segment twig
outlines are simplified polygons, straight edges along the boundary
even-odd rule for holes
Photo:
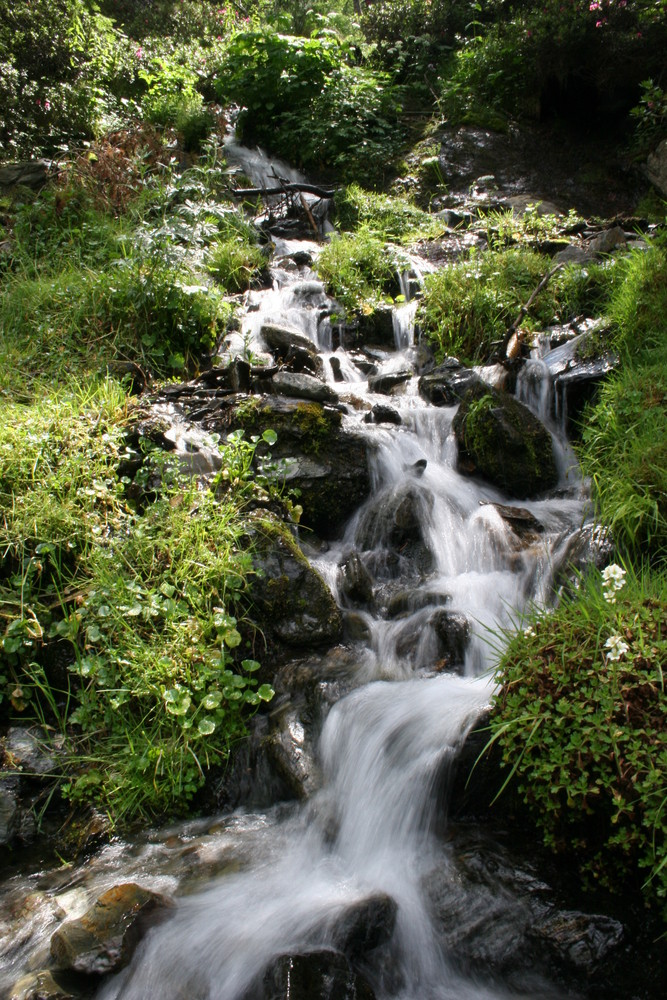
[[[501,354],[505,355],[510,340],[521,322],[530,309],[534,301],[539,294],[546,286],[553,276],[564,267],[564,263],[560,263],[545,275],[541,280],[530,296],[528,300],[520,309],[515,319],[506,332],[501,345]]]

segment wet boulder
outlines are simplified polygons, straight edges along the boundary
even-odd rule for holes
[[[284,371],[278,371],[271,379],[271,391],[279,395],[325,403],[336,402],[337,398],[336,392],[328,385],[320,379],[303,373],[296,373]]]
[[[357,327],[355,333],[355,342],[360,345],[371,345],[394,351],[395,345],[394,324],[393,320],[394,306],[381,304],[367,314],[359,314],[357,321]]]
[[[551,436],[546,428],[530,410],[511,396],[485,385],[469,387],[452,423],[459,449],[459,470],[465,474],[479,474],[510,496],[524,499],[537,496],[557,486],[558,474]]]
[[[375,994],[363,976],[354,970],[345,956],[333,950],[324,949],[303,954],[283,955],[276,959],[265,973],[262,984],[245,995],[244,1000],[375,1000]]]
[[[335,947],[353,961],[360,959],[368,952],[388,942],[391,938],[395,928],[398,906],[394,899],[386,893],[377,893],[347,907],[334,923],[331,933]]]
[[[0,847],[12,842],[20,827],[20,810],[17,783],[7,779],[0,781]]]
[[[387,423],[395,425],[402,425],[402,419],[397,410],[389,406],[381,404],[375,404],[369,412],[365,414],[364,421],[367,423]]]
[[[412,377],[412,371],[407,369],[398,371],[383,373],[369,377],[368,382],[369,391],[375,393],[388,395],[396,388],[402,385]]]
[[[314,793],[320,785],[320,772],[315,761],[314,744],[298,714],[293,709],[277,714],[272,732],[266,740],[265,747],[269,760],[279,776],[285,783],[290,794],[299,800],[304,800]]]
[[[439,648],[440,656],[448,667],[463,664],[471,633],[470,624],[465,614],[440,607],[432,615],[430,623],[439,641]]]
[[[253,583],[254,614],[266,636],[292,647],[335,643],[342,635],[342,619],[331,592],[322,577],[310,565],[287,527],[276,521],[265,517],[257,520],[250,539],[257,576]]]
[[[530,545],[537,541],[544,530],[544,526],[530,511],[525,508],[495,503],[487,504],[495,509],[517,538],[524,545]],[[482,502],[482,506],[487,506],[486,502]]]
[[[430,372],[421,376],[418,385],[420,395],[430,403],[437,406],[454,406],[461,402],[467,390],[472,386],[479,386],[483,384],[480,378],[470,369],[464,366],[456,358],[448,358]]]
[[[299,504],[303,507],[302,523],[326,538],[333,537],[342,525],[369,495],[371,487],[367,456],[367,440],[343,426],[341,411],[317,402],[269,396],[246,398],[231,416],[230,422],[243,428],[248,436],[262,434],[265,429],[273,429],[277,435],[277,442],[270,450],[271,461],[277,463],[277,477],[285,482],[287,489],[299,490]],[[262,445],[257,450],[258,459],[267,458],[269,450]]]
[[[146,930],[147,920],[159,910],[171,905],[165,897],[133,883],[124,883],[105,891],[81,918],[66,921],[51,937],[51,954],[58,968],[88,974],[102,975],[120,968],[128,963],[136,946]]]
[[[11,987],[7,996],[7,1000],[73,1000],[73,994],[58,984],[49,970],[42,970],[35,972],[31,972],[24,976]]]
[[[341,565],[341,589],[346,598],[356,604],[368,604],[373,598],[373,581],[358,553],[352,552]]]
[[[323,363],[315,344],[303,335],[300,331],[274,324],[264,323],[261,328],[261,335],[265,342],[281,363],[297,374],[306,371],[317,376],[323,375]]]
[[[667,196],[667,139],[664,139],[648,157],[646,165],[646,174],[651,182],[663,196]]]

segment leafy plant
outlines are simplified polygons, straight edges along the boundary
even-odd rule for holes
[[[667,602],[664,576],[646,571],[637,578],[630,568],[610,567],[602,576],[590,575],[575,594],[565,598],[553,612],[532,617],[528,626],[512,637],[497,674],[499,686],[491,721],[491,741],[500,747],[510,781],[530,810],[548,846],[570,856],[591,882],[619,892],[629,885],[642,885],[648,899],[659,902],[667,899],[667,867],[664,860],[667,847],[667,701],[663,668],[667,651]]]
[[[323,249],[317,258],[317,270],[332,296],[349,310],[370,309],[385,296],[398,290],[398,272],[400,265],[400,255],[362,225],[355,233],[332,236],[331,240]]]

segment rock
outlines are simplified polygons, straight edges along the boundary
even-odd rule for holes
[[[388,942],[393,935],[398,908],[397,903],[387,893],[377,893],[349,906],[335,922],[332,933],[333,943],[336,949],[342,952],[353,961],[363,957],[366,953]]]
[[[281,362],[297,373],[307,370],[319,376],[323,373],[323,363],[318,353],[317,346],[299,331],[288,327],[264,323],[261,328],[260,334],[269,348],[274,352]]]
[[[440,644],[440,654],[447,662],[447,666],[454,666],[463,664],[466,650],[470,637],[470,624],[465,614],[440,608],[436,610],[430,620],[430,624],[434,628]]]
[[[293,538],[288,528],[267,517],[257,523],[251,537],[253,557],[258,576],[253,583],[253,601],[262,629],[281,642],[291,646],[303,646],[337,642],[342,633],[342,619],[331,592],[322,578],[310,565]]]
[[[8,780],[1,780],[0,785],[0,847],[12,842],[20,827],[20,814],[18,794],[15,784]]]
[[[355,342],[360,346],[371,345],[389,350],[395,350],[395,340],[393,320],[394,307],[390,305],[380,305],[368,314],[362,314],[358,316]]]
[[[300,374],[283,371],[274,374],[271,380],[272,391],[280,395],[296,398],[300,398],[322,403],[331,403],[337,400],[336,392],[328,385],[319,379],[307,374]]]
[[[0,187],[11,187],[20,185],[36,189],[41,187],[47,181],[49,173],[52,167],[52,162],[43,160],[33,160],[10,164],[6,164],[0,167]]]
[[[544,527],[530,511],[524,508],[496,503],[490,504],[499,514],[521,541],[530,544],[534,542],[540,534],[544,533]],[[482,501],[482,505],[486,505],[486,501]]]
[[[593,566],[600,570],[610,562],[614,555],[614,547],[611,535],[607,528],[597,524],[587,524],[567,537],[565,546],[559,547],[551,568],[552,576],[552,588],[556,592],[562,587],[576,589],[580,584],[581,573]]]
[[[592,255],[591,251],[578,245],[572,244],[554,255],[553,260],[553,264],[578,264],[582,265],[588,262],[592,259]]]
[[[261,986],[247,995],[243,1000],[375,1000],[375,994],[365,979],[358,973],[354,971],[345,956],[331,950],[320,950],[301,955],[284,955],[275,960],[265,974]]]
[[[355,547],[360,551],[373,554],[373,565],[368,559],[365,566],[374,577],[395,576],[400,563],[405,574],[421,576],[430,571],[433,558],[422,536],[422,524],[430,509],[432,498],[409,482],[381,493],[363,513],[359,521],[355,536]]]
[[[627,241],[624,230],[617,226],[600,234],[591,241],[589,245],[589,250],[593,253],[599,255],[608,254],[618,247],[626,245]]]
[[[282,397],[252,397],[250,404],[246,399],[231,419],[242,427],[248,436],[261,434],[268,428],[275,430],[278,440],[270,452],[272,463],[285,459],[286,464],[278,474],[289,488],[299,490],[299,503],[303,506],[302,524],[326,538],[334,536],[340,527],[364,501],[371,491],[367,455],[368,439],[342,427],[341,412],[315,402],[299,401]],[[267,457],[268,449],[260,446],[257,458]],[[219,429],[213,421],[209,429]]]
[[[557,911],[532,926],[528,932],[529,936],[545,945],[554,957],[570,972],[583,972],[590,978],[602,963],[607,960],[619,948],[625,937],[625,931],[623,925],[613,918],[601,915],[590,915],[575,911]]]
[[[373,592],[372,578],[366,569],[359,555],[355,552],[348,556],[341,565],[341,590],[348,599],[354,603],[368,604],[372,600]]]
[[[167,898],[133,883],[124,883],[105,891],[82,917],[65,922],[51,937],[51,954],[59,968],[87,974],[102,975],[120,968],[127,964],[145,929],[147,918],[157,910],[169,905]]]
[[[655,151],[648,156],[646,166],[646,173],[650,181],[664,197],[667,197],[667,139],[664,139],[658,146]]]
[[[475,386],[468,389],[453,422],[453,427],[459,447],[459,467],[462,472],[479,474],[510,495],[522,499],[536,496],[554,487],[558,481],[558,472],[555,461],[551,436],[544,426],[530,410],[511,396],[487,386]]]
[[[420,377],[418,385],[419,392],[422,397],[436,406],[453,406],[460,403],[466,392],[471,386],[482,385],[481,379],[470,369],[464,366],[456,358],[448,358],[432,371]]]
[[[380,374],[368,378],[368,387],[370,392],[381,394],[389,394],[393,389],[409,380],[412,376],[412,371],[408,370]]]
[[[19,771],[28,778],[40,778],[57,770],[56,755],[50,747],[49,741],[45,733],[37,726],[32,726],[28,728],[18,727],[9,728],[5,741],[5,751],[7,762],[14,769]]]
[[[389,406],[381,404],[375,404],[369,412],[364,416],[364,421],[368,423],[389,423],[395,425],[402,425],[402,419],[398,411]]]
[[[7,996],[7,1000],[73,1000],[74,995],[58,985],[49,970],[43,970],[36,972],[32,972],[24,976],[11,987]]]
[[[306,728],[295,711],[289,711],[279,716],[277,727],[266,740],[266,749],[270,760],[290,791],[297,799],[304,800],[314,793],[320,785],[320,773],[315,761],[312,742],[308,737]]]

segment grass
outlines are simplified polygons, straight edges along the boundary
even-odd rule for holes
[[[320,277],[325,283],[330,294],[348,310],[370,310],[393,293],[398,293],[398,275],[401,264],[400,253],[365,226],[361,226],[356,232],[334,235],[331,240],[323,249],[317,259],[317,270]]]

